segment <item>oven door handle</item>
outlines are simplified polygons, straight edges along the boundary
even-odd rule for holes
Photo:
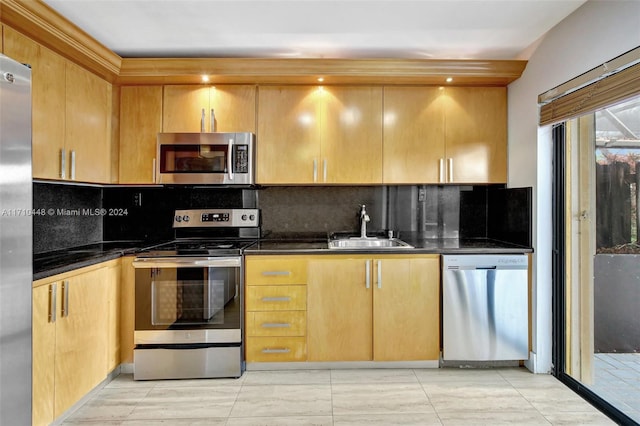
[[[241,267],[241,257],[164,257],[166,258],[159,257],[157,258],[136,258],[133,262],[133,268],[182,268],[205,267]]]

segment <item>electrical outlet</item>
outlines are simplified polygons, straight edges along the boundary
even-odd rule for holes
[[[418,201],[420,202],[424,202],[426,199],[426,189],[424,188],[419,188],[418,191]]]
[[[133,199],[133,203],[135,207],[141,207],[142,205],[142,193],[138,192],[139,193],[135,193]]]

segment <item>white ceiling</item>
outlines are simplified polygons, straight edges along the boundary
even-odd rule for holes
[[[444,59],[528,59],[527,49],[551,28],[583,4],[585,0],[296,0],[42,0],[121,57],[271,57],[294,58],[388,58]]]

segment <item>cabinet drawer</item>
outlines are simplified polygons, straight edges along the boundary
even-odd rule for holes
[[[278,362],[301,361],[305,361],[307,357],[306,352],[306,337],[248,337],[246,343],[246,362]]]
[[[306,286],[302,285],[292,286],[277,285],[279,286],[247,286],[246,311],[289,311],[306,310]]]
[[[258,258],[246,257],[246,281],[247,285],[275,285],[298,284],[306,284],[307,276],[307,261],[304,259],[294,259],[281,256],[275,256],[272,258]]]
[[[246,316],[247,320],[246,328],[248,336],[306,336],[306,311],[272,311],[270,312],[247,312]]]

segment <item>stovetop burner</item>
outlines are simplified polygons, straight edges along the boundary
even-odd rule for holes
[[[177,240],[158,246],[148,249],[138,254],[139,257],[154,257],[177,256],[212,256],[235,255],[240,255],[244,249],[256,242],[258,240],[252,239],[216,240],[205,240],[199,239],[197,240]]]

